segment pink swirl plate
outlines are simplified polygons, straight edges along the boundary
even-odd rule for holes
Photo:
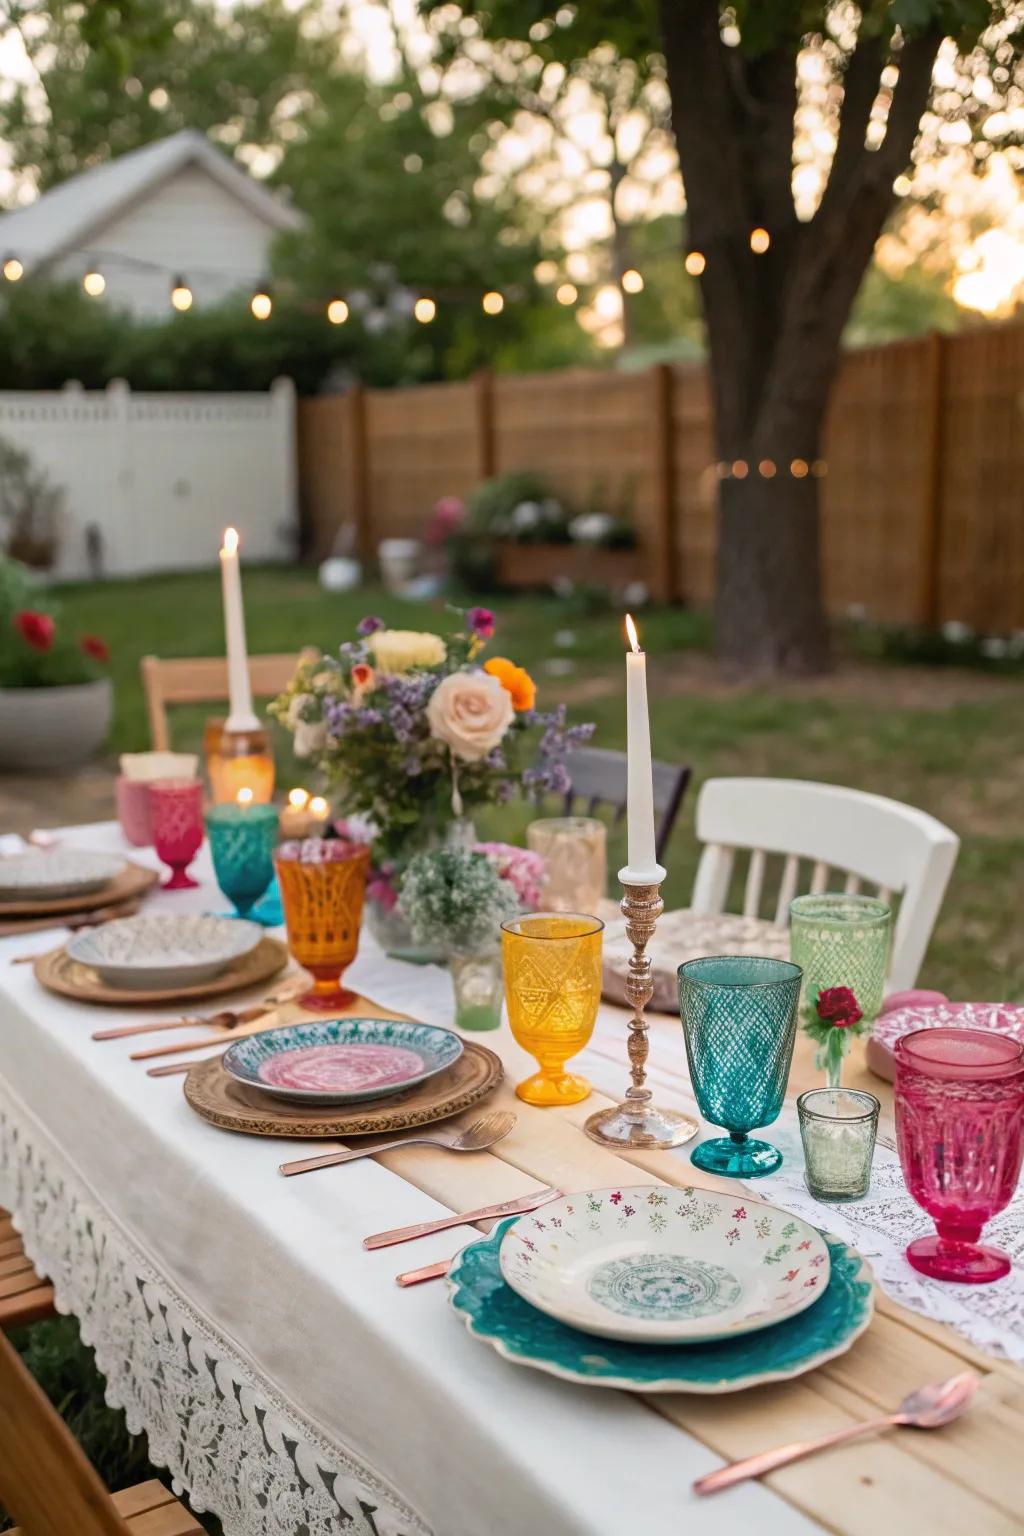
[[[999,1003],[957,1002],[944,1001],[940,1003],[910,1005],[882,1013],[876,1020],[872,1034],[867,1043],[867,1063],[875,1075],[892,1082],[895,1076],[894,1045],[902,1037],[918,1030],[949,1026],[986,1030],[1008,1036],[1024,1043],[1024,1007]]]
[[[284,1100],[309,1104],[342,1104],[362,1102],[403,1092],[453,1065],[463,1050],[462,1040],[449,1030],[410,1021],[391,1019],[346,1018],[311,1021],[262,1032],[234,1041],[221,1058],[225,1071],[239,1082]]]

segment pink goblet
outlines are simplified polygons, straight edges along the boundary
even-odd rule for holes
[[[1016,1188],[1024,1154],[1024,1046],[1015,1039],[981,1030],[947,1027],[915,1031],[896,1042],[895,1108],[898,1149],[909,1193],[934,1219],[938,1234],[915,1239],[905,1251],[911,1266],[932,1278],[963,1283],[988,1283],[1009,1273],[1012,1261],[1000,1250],[978,1243],[984,1224],[1008,1204]]]
[[[171,876],[163,885],[163,890],[195,888],[199,883],[184,873],[202,844],[204,834],[202,782],[198,779],[158,780],[150,784],[150,807],[154,848],[161,860],[171,868]]]

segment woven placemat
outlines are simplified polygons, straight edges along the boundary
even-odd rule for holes
[[[185,1079],[184,1090],[188,1103],[203,1118],[224,1129],[260,1136],[300,1138],[343,1138],[399,1131],[444,1120],[478,1103],[498,1086],[503,1076],[502,1062],[495,1053],[473,1041],[465,1040],[463,1053],[452,1066],[425,1082],[392,1097],[349,1106],[298,1105],[282,1101],[238,1082],[225,1071],[218,1055],[195,1063]]]
[[[159,876],[156,872],[128,861],[120,872],[98,889],[85,893],[41,900],[20,899],[0,901],[0,936],[4,934],[3,918],[43,917],[48,915],[82,913],[139,898],[158,883]]]
[[[192,999],[238,992],[264,983],[279,973],[287,964],[288,952],[284,942],[264,936],[253,950],[235,960],[223,971],[198,983],[159,990],[149,989],[139,990],[109,985],[93,969],[71,959],[63,948],[38,956],[33,967],[37,980],[50,991],[81,1001],[98,1004],[128,1006],[167,1006]]]

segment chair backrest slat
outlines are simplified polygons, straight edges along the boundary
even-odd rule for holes
[[[146,701],[152,748],[156,750],[168,750],[171,745],[166,712],[168,705],[225,702],[229,696],[227,663],[225,657],[163,658],[148,655],[140,661],[140,670]],[[271,697],[283,691],[294,673],[298,658],[294,653],[273,653],[249,657],[250,682],[254,698]]]
[[[752,850],[744,903],[745,911],[757,886],[759,907],[763,893],[762,861],[765,855],[782,854],[784,861],[775,912],[776,922],[787,923],[789,904],[800,888],[821,892],[833,885],[855,895],[866,885],[890,903],[898,899],[888,984],[893,991],[914,986],[959,851],[959,838],[947,827],[924,812],[883,797],[843,787],[804,781],[739,778],[710,780],[703,786],[697,808],[697,835],[703,846],[691,902],[697,912],[724,912],[736,850]],[[801,859],[813,864],[809,885],[800,887]]]
[[[29,1536],[131,1536],[130,1527],[117,1511],[105,1487],[59,1415],[39,1387],[4,1333],[0,1335],[0,1501]]]
[[[749,917],[758,917],[764,880],[766,856],[762,849],[754,849],[751,854],[748,866],[743,905],[743,915]]]
[[[564,814],[572,815],[585,806],[585,813],[592,816],[605,809],[611,813],[614,823],[619,823],[626,815],[628,770],[626,752],[610,749],[582,747],[571,752],[566,760],[572,786],[564,798]],[[690,769],[656,761],[652,765],[654,807],[659,819],[656,835],[657,858],[662,858],[680,808],[690,776]]]

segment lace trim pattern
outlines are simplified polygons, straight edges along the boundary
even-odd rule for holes
[[[130,1432],[146,1432],[151,1462],[170,1470],[176,1494],[186,1489],[195,1511],[216,1513],[229,1536],[430,1536],[429,1528],[389,1484],[354,1456],[326,1439],[274,1393],[150,1263],[80,1182],[35,1121],[3,1086],[0,1090],[0,1201],[12,1211],[33,1264],[53,1282],[58,1311],[74,1314],[106,1380],[106,1401],[124,1410]]]

